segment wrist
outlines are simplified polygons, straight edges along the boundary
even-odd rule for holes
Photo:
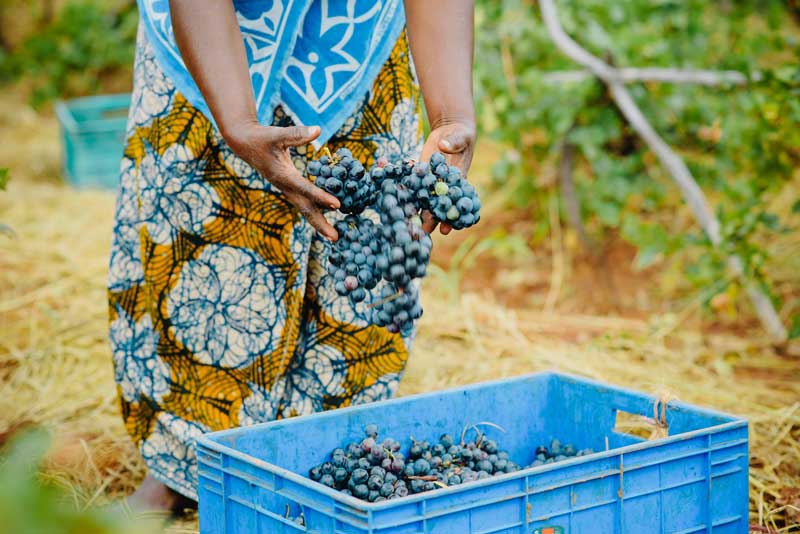
[[[241,156],[247,153],[256,132],[260,125],[255,117],[247,117],[236,120],[219,121],[219,131],[226,143],[234,153]]]
[[[444,126],[456,124],[464,126],[474,132],[476,127],[476,121],[474,111],[469,111],[439,114],[432,114],[430,117],[430,123],[431,131]]]

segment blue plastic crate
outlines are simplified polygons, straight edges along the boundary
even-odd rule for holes
[[[746,420],[676,402],[669,403],[666,413],[670,436],[651,442],[614,430],[618,412],[653,416],[654,397],[567,375],[544,373],[392,400],[210,434],[198,439],[200,533],[205,534],[272,533],[365,534],[535,534],[554,531],[569,534],[631,534],[748,533],[748,432]],[[491,420],[507,431],[484,428],[516,461],[531,463],[535,445],[556,438],[601,452],[449,488],[373,504],[349,497],[312,481],[304,475],[326,452],[363,436],[363,427],[374,422],[381,426],[385,437],[435,439],[444,431],[458,433],[466,424]],[[290,517],[304,516],[306,527],[284,519],[288,507]]]
[[[62,171],[67,181],[77,187],[115,189],[119,181],[120,162],[123,154],[128,110],[131,98],[130,94],[121,94],[87,97],[56,103],[55,109],[61,128],[62,152]]]

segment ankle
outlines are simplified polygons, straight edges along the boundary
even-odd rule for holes
[[[128,499],[129,506],[138,512],[156,511],[173,512],[173,513],[183,511],[192,501],[169,488],[165,485],[149,475],[144,480],[139,487]]]

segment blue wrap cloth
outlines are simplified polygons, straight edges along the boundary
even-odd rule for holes
[[[263,124],[272,124],[274,107],[280,104],[298,125],[320,125],[321,134],[314,144],[317,149],[328,140],[359,105],[388,57],[405,24],[403,0],[233,0],[246,51],[259,121]],[[186,69],[176,44],[170,18],[168,0],[138,0],[141,20],[160,66],[190,103],[214,120],[197,86]]]

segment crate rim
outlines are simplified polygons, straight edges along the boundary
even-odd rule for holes
[[[116,131],[121,124],[127,124],[127,117],[120,117],[112,119],[96,120],[87,121],[79,124],[75,119],[70,105],[100,100],[120,100],[127,99],[129,103],[132,93],[127,93],[115,93],[100,95],[93,95],[68,99],[58,99],[54,104],[54,111],[62,126],[71,133],[76,133],[95,132],[99,133],[112,131]]]
[[[401,503],[411,503],[446,494],[452,494],[491,484],[496,480],[510,480],[567,466],[576,465],[600,459],[619,456],[644,449],[687,440],[702,435],[713,434],[748,426],[748,419],[719,411],[705,408],[678,401],[670,401],[667,405],[680,409],[687,409],[710,416],[728,420],[719,424],[650,441],[646,441],[570,459],[556,463],[524,468],[518,471],[473,482],[466,485],[452,486],[405,497]],[[308,478],[250,455],[243,453],[212,439],[233,437],[258,428],[267,429],[272,426],[279,426],[296,421],[300,417],[277,420],[243,427],[208,433],[195,439],[195,443],[212,450],[249,463],[304,486],[313,485],[314,490],[350,507],[369,513],[376,512],[399,505],[398,501],[387,501],[372,503],[360,500],[313,481]],[[592,386],[615,389],[620,392],[646,397],[654,402],[658,397],[622,387],[611,385],[592,379],[558,371],[548,370],[487,381],[400,397],[302,416],[305,419],[331,417],[344,411],[353,412],[382,405],[387,405],[440,393],[453,393],[493,385],[501,384],[510,380],[522,380],[540,377],[555,377]]]

